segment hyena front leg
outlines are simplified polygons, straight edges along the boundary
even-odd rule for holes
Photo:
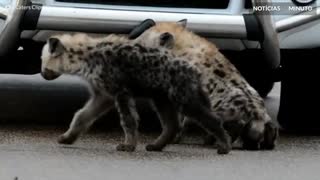
[[[201,126],[203,128],[210,134],[214,136],[217,141],[218,150],[218,154],[228,154],[232,148],[231,143],[231,139],[227,132],[226,131],[223,126],[223,122],[217,117],[212,113],[208,107],[201,104],[193,103],[195,104],[190,104],[184,105],[183,110],[184,114],[198,121],[198,122]]]
[[[243,120],[232,120],[234,121],[230,121],[224,122],[224,124],[223,125],[226,130],[230,136],[231,137],[231,141],[232,143],[236,141],[241,135],[244,128],[246,124]]]
[[[70,144],[74,143],[81,134],[88,130],[95,121],[96,120],[102,115],[109,111],[114,105],[114,101],[108,97],[107,97],[100,95],[93,95],[83,108],[76,112],[71,123],[69,128],[64,134],[59,137],[58,142],[62,144]]]
[[[120,122],[123,129],[125,135],[125,139],[124,143],[117,146],[117,150],[120,151],[126,151],[131,152],[135,150],[137,144],[138,128],[139,116],[136,109],[136,105],[134,100],[130,94],[126,92],[124,92],[119,94],[116,98],[115,104],[119,113],[120,117]]]
[[[157,100],[153,102],[155,106],[154,110],[156,111],[161,123],[162,129],[161,135],[151,144],[147,145],[146,148],[147,151],[161,151],[167,144],[172,143],[172,142],[176,136],[176,135],[179,130],[178,114],[177,111],[170,101],[161,100]]]
[[[231,138],[231,143],[233,143],[240,137],[245,126],[245,122],[241,120],[234,120],[232,121],[228,121],[223,123],[223,126],[224,128],[228,133]],[[214,145],[216,144],[216,140],[215,136],[211,134],[207,134],[204,138],[204,144],[207,145]]]

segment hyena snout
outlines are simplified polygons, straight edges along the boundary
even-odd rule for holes
[[[241,135],[241,138],[243,142],[243,148],[247,150],[258,150],[260,149],[260,145],[263,140],[264,136],[264,124],[260,123],[262,122],[256,123],[251,122],[245,125]]]
[[[245,149],[252,150],[256,150],[260,149],[265,150],[270,150],[274,149],[276,144],[276,140],[278,136],[279,130],[277,125],[273,122],[267,122],[267,123],[263,125],[263,129],[258,128],[254,128],[254,126],[252,126],[252,123],[249,123],[245,128],[242,135],[243,144],[243,148]]]
[[[41,76],[45,79],[48,80],[52,80],[57,79],[60,75],[60,74],[53,71],[49,69],[45,69],[41,72]]]
[[[279,126],[272,122],[269,122],[265,124],[264,139],[262,143],[261,144],[261,149],[270,150],[274,149],[276,144],[276,141],[279,135]]]

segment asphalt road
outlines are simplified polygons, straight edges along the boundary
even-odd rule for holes
[[[183,144],[169,146],[162,152],[146,152],[143,147],[157,135],[141,135],[138,149],[135,153],[116,152],[115,147],[122,139],[122,134],[118,132],[95,131],[85,135],[75,144],[71,146],[64,146],[57,144],[56,139],[64,130],[62,127],[25,125],[7,125],[3,124],[0,128],[0,180],[95,180],[108,179],[112,180],[129,179],[136,180],[140,179],[167,180],[173,179],[194,180],[205,180],[209,179],[220,180],[256,179],[260,180],[289,180],[318,180],[320,174],[319,170],[320,164],[320,137],[297,137],[285,135],[281,136],[277,148],[273,151],[262,151],[258,152],[235,149],[229,155],[219,156],[214,148],[202,146],[199,137],[192,137],[185,140]],[[271,114],[275,118],[277,112],[279,95],[279,84],[266,101]]]

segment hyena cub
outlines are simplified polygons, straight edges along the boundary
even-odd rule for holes
[[[141,97],[151,99],[158,110],[163,130],[161,134],[154,143],[146,146],[146,150],[151,151],[160,151],[169,143],[174,139],[179,128],[178,116],[178,112],[186,116],[197,120],[208,132],[216,137],[219,143],[218,150],[218,154],[227,154],[231,148],[231,144],[230,139],[219,118],[212,114],[210,108],[210,102],[206,93],[203,92],[201,84],[199,82],[200,73],[184,59],[188,56],[176,56],[164,47],[160,48],[147,48],[135,43],[131,43],[120,36],[112,35],[100,41],[82,34],[74,36],[66,35],[53,37],[49,39],[43,49],[42,56],[42,75],[45,79],[50,80],[54,79],[61,74],[67,74],[79,76],[86,80],[90,85],[92,96],[84,108],[76,113],[68,131],[63,134],[59,140],[60,143],[69,144],[74,142],[81,133],[88,129],[95,119],[107,111],[106,108],[110,108],[110,103],[115,102],[118,111],[120,115],[121,125],[125,134],[125,139],[124,143],[117,146],[117,150],[124,151],[134,151],[137,143],[138,127],[139,116],[136,110],[134,97]],[[169,32],[161,35],[165,39],[171,39]]]
[[[240,135],[245,149],[273,149],[278,135],[278,129],[277,124],[273,123],[265,107],[263,99],[259,95],[249,84],[229,60],[219,51],[215,45],[193,33],[185,28],[186,24],[186,19],[175,23],[158,23],[143,32],[140,28],[136,32],[142,32],[142,33],[135,41],[145,46],[156,48],[166,46],[170,49],[174,55],[188,57],[183,59],[188,61],[188,63],[198,68],[201,72],[201,83],[205,92],[209,93],[212,112],[216,113],[217,118],[223,120],[224,126],[235,141]],[[163,33],[169,33],[173,35],[173,42],[169,47],[163,40]],[[185,118],[182,125],[184,127],[186,123],[193,121],[189,118]],[[133,37],[137,37],[136,33]]]

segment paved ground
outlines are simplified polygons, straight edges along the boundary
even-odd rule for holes
[[[258,152],[252,152],[237,150],[232,151],[231,155],[221,156],[217,155],[215,150],[209,147],[203,147],[199,145],[171,145],[161,153],[153,153],[144,151],[145,139],[149,141],[152,139],[143,137],[140,145],[138,151],[133,153],[115,152],[115,146],[121,139],[119,135],[115,133],[90,133],[79,140],[75,145],[69,146],[61,146],[56,143],[56,137],[63,131],[60,129],[55,129],[51,127],[34,127],[30,128],[14,127],[2,127],[0,130],[0,180],[12,180],[17,177],[21,180],[91,180],[110,179],[114,180],[121,179],[151,179],[155,180],[166,179],[179,179],[190,180],[197,179],[201,180],[212,179],[218,180],[249,179],[263,179],[268,180],[272,179],[283,180],[319,179],[320,145],[320,139],[317,137],[282,137],[276,150],[272,151]],[[189,139],[189,142],[195,142],[196,139]]]
[[[50,126],[24,126],[2,125],[0,129],[0,180],[11,180],[15,179],[24,180],[95,180],[108,179],[112,180],[123,179],[149,179],[158,180],[182,179],[186,180],[191,179],[204,180],[209,179],[220,180],[247,179],[284,180],[299,180],[303,179],[310,180],[319,180],[320,144],[320,137],[304,137],[282,136],[276,150],[272,151],[256,152],[234,150],[230,155],[219,156],[213,148],[197,145],[199,139],[195,138],[186,139],[187,144],[177,145],[170,145],[164,152],[158,153],[145,152],[144,145],[154,139],[154,135],[150,136],[143,135],[137,152],[127,153],[114,151],[116,144],[121,141],[121,134],[114,132],[91,132],[80,139],[74,146],[61,146],[56,143],[57,136],[62,133],[63,129]],[[278,102],[279,86],[277,87],[271,97],[267,99],[268,107],[275,118]]]

